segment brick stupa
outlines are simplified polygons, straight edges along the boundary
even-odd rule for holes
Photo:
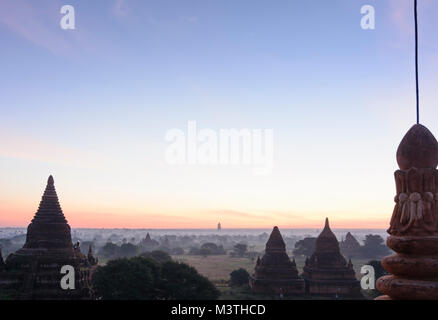
[[[266,245],[265,253],[262,258],[257,260],[254,274],[250,278],[250,286],[255,293],[299,295],[304,295],[304,281],[299,278],[296,266],[295,261],[291,261],[286,252],[286,246],[278,227],[275,226]]]
[[[360,297],[360,285],[358,280],[356,279],[351,260],[347,263],[346,259],[341,255],[338,240],[330,228],[328,218],[325,220],[325,227],[316,240],[315,250],[311,257],[307,259],[303,271],[303,277],[306,282],[306,292],[311,295],[330,297]]]
[[[380,278],[377,282],[377,289],[385,295],[377,299],[400,299],[404,300],[423,299],[438,300],[438,172],[436,168],[438,164],[438,142],[429,130],[418,123],[410,129],[401,142],[397,152],[397,160],[400,170],[395,171],[396,192],[395,205],[388,232],[387,245],[397,253],[382,260],[382,265],[391,275]]]
[[[344,240],[340,243],[340,247],[342,254],[346,256],[348,258],[356,257],[360,255],[360,251],[361,247],[359,243],[355,237],[349,232],[348,232]]]
[[[35,300],[46,299],[50,300],[67,299],[89,299],[93,296],[90,284],[91,273],[97,261],[93,257],[91,251],[88,258],[80,252],[79,244],[72,246],[71,231],[60,206],[54,184],[54,178],[50,176],[37,212],[27,229],[26,241],[22,249],[8,256],[0,274],[0,285],[2,292],[9,292],[15,299]],[[75,289],[65,290],[61,288],[61,278],[65,275],[60,273],[63,265],[69,265],[75,268]]]
[[[149,247],[149,248],[153,247],[157,247],[159,246],[159,242],[155,240],[151,239],[151,237],[149,233],[147,233],[146,237],[140,241],[140,246],[143,247]]]

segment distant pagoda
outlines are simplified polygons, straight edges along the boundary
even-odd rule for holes
[[[360,255],[360,251],[361,247],[359,243],[353,235],[349,232],[348,232],[345,238],[345,240],[341,241],[340,246],[340,247],[342,254],[349,258],[355,257]]]
[[[221,231],[222,229],[221,223],[219,221],[217,228],[218,231]]]
[[[142,247],[152,248],[153,247],[158,247],[160,245],[158,241],[151,239],[151,237],[149,233],[148,232],[145,238],[141,240],[140,245]]]
[[[250,277],[249,284],[253,292],[258,293],[300,295],[304,295],[304,280],[299,278],[295,260],[291,261],[286,252],[286,246],[278,227],[274,227],[272,232],[266,245],[265,253],[262,258],[258,258],[257,261],[254,274]]]
[[[399,169],[394,173],[396,188],[395,204],[388,231],[390,235],[387,239],[387,245],[396,252],[392,255],[382,259],[382,266],[391,274],[377,280],[377,289],[385,295],[377,299],[384,300],[412,300],[416,299],[425,300],[438,300],[438,169],[438,142],[430,131],[424,125],[416,124],[405,135],[398,148],[396,155]]]
[[[80,252],[79,243],[73,246],[71,236],[71,230],[65,218],[59,203],[54,184],[54,178],[50,176],[37,212],[27,229],[26,241],[22,249],[8,256],[0,272],[0,287],[3,292],[8,292],[16,298],[28,300],[39,299],[57,300],[72,299],[90,299],[94,296],[91,287],[91,274],[97,262],[90,249],[88,257]],[[65,264],[73,267],[75,271],[75,289],[63,290],[60,285],[61,279],[64,275],[60,273],[61,269]]]
[[[360,297],[360,285],[358,280],[356,279],[351,260],[347,263],[346,259],[341,255],[338,240],[330,228],[328,218],[326,218],[325,227],[316,240],[315,250],[312,256],[306,259],[305,265],[303,269],[303,277],[306,282],[306,290],[308,294],[317,296],[336,297]]]

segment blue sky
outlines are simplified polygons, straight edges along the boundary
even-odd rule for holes
[[[225,220],[223,225],[269,227],[272,222],[289,227],[318,225],[326,215],[333,216],[333,224],[383,226],[389,219],[394,191],[392,175],[396,168],[395,153],[398,143],[415,120],[412,0],[357,1],[338,0],[274,1],[212,1],[138,1],[134,0],[94,1],[42,1],[3,0],[0,6],[1,71],[0,82],[0,199],[1,225],[26,225],[35,210],[46,176],[54,174],[67,215],[75,226],[108,226],[213,227],[217,220]],[[275,171],[267,177],[255,177],[250,169],[213,167],[170,168],[164,162],[165,132],[172,128],[186,128],[188,120],[197,120],[198,126],[218,130],[222,128],[273,128],[275,136]],[[421,64],[422,121],[435,134],[438,128],[436,82],[438,67],[437,2],[419,0]],[[76,17],[76,30],[61,30],[59,9],[65,4],[74,5]],[[367,4],[376,7],[376,30],[362,30],[360,8]],[[108,224],[101,223],[108,216]]]

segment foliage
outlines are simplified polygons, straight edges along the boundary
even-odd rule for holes
[[[119,249],[119,247],[115,244],[111,242],[108,242],[100,249],[99,254],[100,255],[108,258],[117,257]]]
[[[150,259],[139,257],[128,259],[120,259],[109,261],[105,266],[101,266],[94,272],[92,280],[93,288],[97,297],[106,300],[129,300],[144,299],[148,300],[157,298],[158,294],[157,290],[159,277],[161,272],[159,264],[155,261]]]
[[[364,246],[361,247],[361,253],[362,257],[367,258],[380,258],[389,254],[390,254],[390,251],[388,247],[384,244],[384,240],[381,236],[369,234],[370,235],[366,235],[366,237],[364,241]]]
[[[129,259],[120,259],[109,261],[107,265],[98,267],[92,278],[93,288],[98,298],[105,300],[170,300],[177,299],[181,300],[186,299],[194,300],[201,299],[217,299],[220,293],[212,283],[206,278],[198,273],[194,268],[182,263],[171,261],[160,263],[150,258],[140,257],[136,257]]]
[[[120,257],[126,257],[128,258],[136,256],[138,252],[138,247],[135,245],[131,243],[125,243],[120,246],[120,248],[119,253]]]
[[[156,262],[161,263],[167,262],[172,260],[172,259],[169,254],[163,251],[158,250],[154,250],[156,251],[142,253],[140,257],[149,258],[156,261]]]
[[[308,237],[296,242],[295,244],[295,248],[293,251],[294,255],[312,256],[310,255],[312,255],[315,249],[316,242],[316,238],[312,237]]]
[[[242,243],[238,243],[240,244],[236,244],[233,248],[236,255],[240,257],[243,257],[247,251],[247,245]]]
[[[367,265],[373,266],[375,274],[375,279],[376,281],[381,277],[389,274],[383,267],[380,261],[378,260],[372,260],[367,263]],[[382,294],[376,289],[373,290],[371,290],[370,294],[372,297],[376,297]]]
[[[168,300],[214,300],[218,298],[220,294],[214,285],[205,277],[199,274],[194,268],[183,263],[170,261],[162,264],[162,275],[163,279],[162,286],[162,293],[161,297]]]
[[[232,286],[239,286],[248,285],[249,278],[249,274],[246,269],[241,268],[240,269],[234,270],[234,271],[230,273],[230,282]]]

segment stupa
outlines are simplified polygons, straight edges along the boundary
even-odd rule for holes
[[[286,252],[286,246],[278,227],[274,227],[272,232],[266,245],[265,253],[262,258],[257,260],[254,274],[250,276],[249,284],[254,293],[262,293],[273,294],[271,293],[294,295],[304,295],[304,280],[299,278],[296,266],[295,261],[291,261]]]
[[[344,240],[340,243],[340,247],[342,254],[349,258],[359,256],[360,252],[360,245],[356,238],[349,232],[348,232]]]
[[[397,160],[400,170],[395,171],[395,180],[396,188],[395,205],[388,231],[387,245],[397,253],[382,260],[382,265],[391,275],[380,278],[377,282],[377,289],[385,295],[377,299],[438,299],[438,172],[436,168],[438,164],[438,142],[430,131],[423,125],[415,124],[407,133],[399,145],[397,152]]]
[[[65,218],[59,203],[52,176],[50,176],[37,212],[27,229],[26,242],[21,249],[7,257],[3,270],[0,274],[0,287],[2,291],[14,293],[14,298],[27,300],[40,299],[56,300],[61,299],[90,299],[94,297],[91,288],[91,275],[96,261],[90,261],[92,252],[88,258],[81,253],[78,245],[73,246],[71,236],[71,230]],[[61,288],[61,280],[64,275],[59,272],[64,265],[71,265],[75,271],[75,288],[66,290]]]
[[[140,246],[145,247],[150,247],[148,248],[155,247],[159,246],[159,242],[155,240],[152,240],[150,235],[148,232],[146,236],[140,243]]]
[[[306,283],[306,293],[317,296],[338,297],[360,297],[360,285],[358,280],[356,279],[351,260],[347,263],[346,259],[341,255],[338,240],[330,228],[328,217],[325,222],[325,226],[316,241],[315,250],[311,257],[307,259],[303,271],[303,277]]]

